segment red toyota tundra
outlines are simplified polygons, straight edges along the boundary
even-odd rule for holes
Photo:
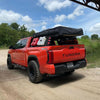
[[[43,79],[44,75],[52,75],[66,73],[71,73],[75,71],[75,69],[82,68],[86,66],[86,61],[85,56],[86,58],[86,52],[85,48],[83,44],[79,45],[77,40],[76,37],[77,36],[83,35],[83,30],[81,29],[76,29],[67,27],[63,27],[62,26],[54,28],[46,30],[36,33],[31,37],[24,38],[18,41],[14,46],[10,46],[8,53],[7,63],[8,69],[15,69],[13,68],[17,65],[18,66],[26,67],[28,71],[28,75],[31,82],[36,83],[40,82]]]

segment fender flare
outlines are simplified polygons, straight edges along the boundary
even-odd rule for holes
[[[37,62],[37,63],[39,67],[39,62],[37,56],[33,55],[29,55],[28,58],[27,64],[28,63],[29,65],[29,61],[33,60]]]
[[[10,53],[9,55],[8,53],[8,57],[11,57]]]

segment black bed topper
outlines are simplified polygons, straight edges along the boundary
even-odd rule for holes
[[[35,34],[33,34],[34,39],[35,38],[37,37],[50,36],[54,36],[52,37],[59,36],[78,36],[83,35],[83,30],[81,28],[79,29],[72,28],[60,26],[58,27],[57,27],[45,30],[41,32],[39,32]]]

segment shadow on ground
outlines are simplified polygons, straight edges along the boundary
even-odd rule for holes
[[[64,74],[62,75],[57,75],[59,76],[55,75],[52,75],[43,80],[44,81],[38,84],[41,84],[46,85],[52,88],[55,88],[62,85],[71,83],[77,81],[78,81],[84,78],[85,76],[84,75],[77,72],[75,72],[71,75]],[[6,65],[1,66],[3,67],[0,66],[0,79],[1,83],[3,81],[12,81],[22,79],[26,79],[27,81],[28,77],[27,70],[18,68],[16,68],[13,70],[8,70]]]
[[[52,88],[55,88],[62,85],[71,83],[77,81],[81,80],[82,79],[86,77],[82,74],[75,72],[71,75],[66,75],[66,74],[58,76],[52,76],[48,79],[47,79],[43,82],[41,83],[48,86]]]
[[[38,84],[43,84],[48,86],[52,88],[55,88],[62,85],[71,83],[77,81],[81,80],[82,79],[86,77],[84,75],[77,72],[74,72],[74,73],[70,75],[66,74],[58,75],[50,75],[50,76],[46,78],[40,83]],[[23,69],[16,68],[15,70],[17,71],[15,72],[23,75],[26,77],[28,77],[27,70],[23,70]],[[34,83],[33,82],[33,84],[34,84]]]

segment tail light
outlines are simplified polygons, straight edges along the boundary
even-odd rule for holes
[[[52,62],[53,64],[53,52],[54,51],[50,50],[48,52],[47,50],[48,59],[47,63],[51,64]]]

